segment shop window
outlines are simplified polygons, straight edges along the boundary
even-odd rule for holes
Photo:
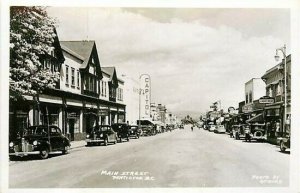
[[[275,115],[278,116],[280,115],[280,109],[275,109]]]

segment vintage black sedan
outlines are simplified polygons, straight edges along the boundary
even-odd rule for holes
[[[141,129],[138,129],[140,128],[136,125],[131,125],[130,124],[129,129],[128,133],[129,131],[129,136],[132,137],[136,138],[137,140],[139,138],[141,133]]]
[[[112,124],[112,128],[117,134],[118,138],[118,142],[120,142],[121,144],[122,140],[123,139],[124,139],[128,141],[129,141],[129,128],[128,124],[124,123],[114,123],[116,124]]]
[[[63,153],[62,154],[67,153],[70,147],[70,143],[69,139],[62,134],[60,129],[56,126],[38,125],[40,126],[33,126],[29,127],[22,132],[18,134],[18,135],[14,140],[10,140],[9,147],[9,156],[13,159],[16,155],[21,157],[31,155],[39,155],[43,159],[49,158],[49,154]]]
[[[110,143],[116,144],[117,142],[117,135],[111,127],[112,126],[106,125],[99,125],[92,128],[90,133],[87,134],[86,137],[87,146],[99,144],[99,146],[102,142],[104,146],[107,146],[109,142]]]

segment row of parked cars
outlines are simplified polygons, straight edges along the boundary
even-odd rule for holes
[[[37,126],[31,126],[18,133],[16,137],[10,137],[9,150],[9,155],[11,159],[18,157],[22,157],[30,155],[36,155],[43,159],[48,158],[50,154],[63,154],[67,153],[71,145],[69,139],[62,133],[60,128],[56,126],[50,125],[39,125]],[[86,135],[85,141],[87,146],[98,145],[104,145],[120,143],[124,141],[128,141],[132,138],[138,139],[141,136],[150,136],[155,135],[162,132],[171,131],[175,129],[174,127],[168,125],[166,128],[155,125],[129,125],[125,123],[116,123],[118,124],[106,125],[99,125],[92,127]]]
[[[226,131],[225,127],[223,126],[225,125],[219,125],[209,124],[203,128],[211,132],[218,133],[225,133]]]
[[[265,127],[264,129],[264,124],[252,124],[251,126],[247,124],[235,124],[237,125],[232,125],[229,133],[230,137],[231,137],[237,140],[244,139],[247,143],[247,141],[250,142],[254,140],[263,142],[263,141],[267,140],[267,135]],[[290,137],[289,135],[285,137],[279,137],[278,140],[278,144],[281,151],[284,152],[288,149],[290,148]],[[212,132],[219,133],[226,133],[226,129],[225,129],[224,125],[219,125],[209,124],[203,127],[206,129]]]

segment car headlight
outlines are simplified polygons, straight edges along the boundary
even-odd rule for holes
[[[103,137],[103,134],[100,134],[100,137]]]
[[[13,147],[14,143],[12,142],[10,142],[9,145],[11,147]]]
[[[86,135],[86,138],[89,138],[90,136],[91,135]]]
[[[39,143],[36,141],[37,140],[33,141],[33,145],[37,145]]]

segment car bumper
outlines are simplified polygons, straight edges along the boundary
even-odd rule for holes
[[[85,141],[88,143],[99,142],[103,142],[106,140],[102,139],[86,139]]]
[[[9,156],[20,156],[21,157],[29,155],[37,155],[41,153],[38,151],[32,151],[30,152],[17,152],[9,153]]]

